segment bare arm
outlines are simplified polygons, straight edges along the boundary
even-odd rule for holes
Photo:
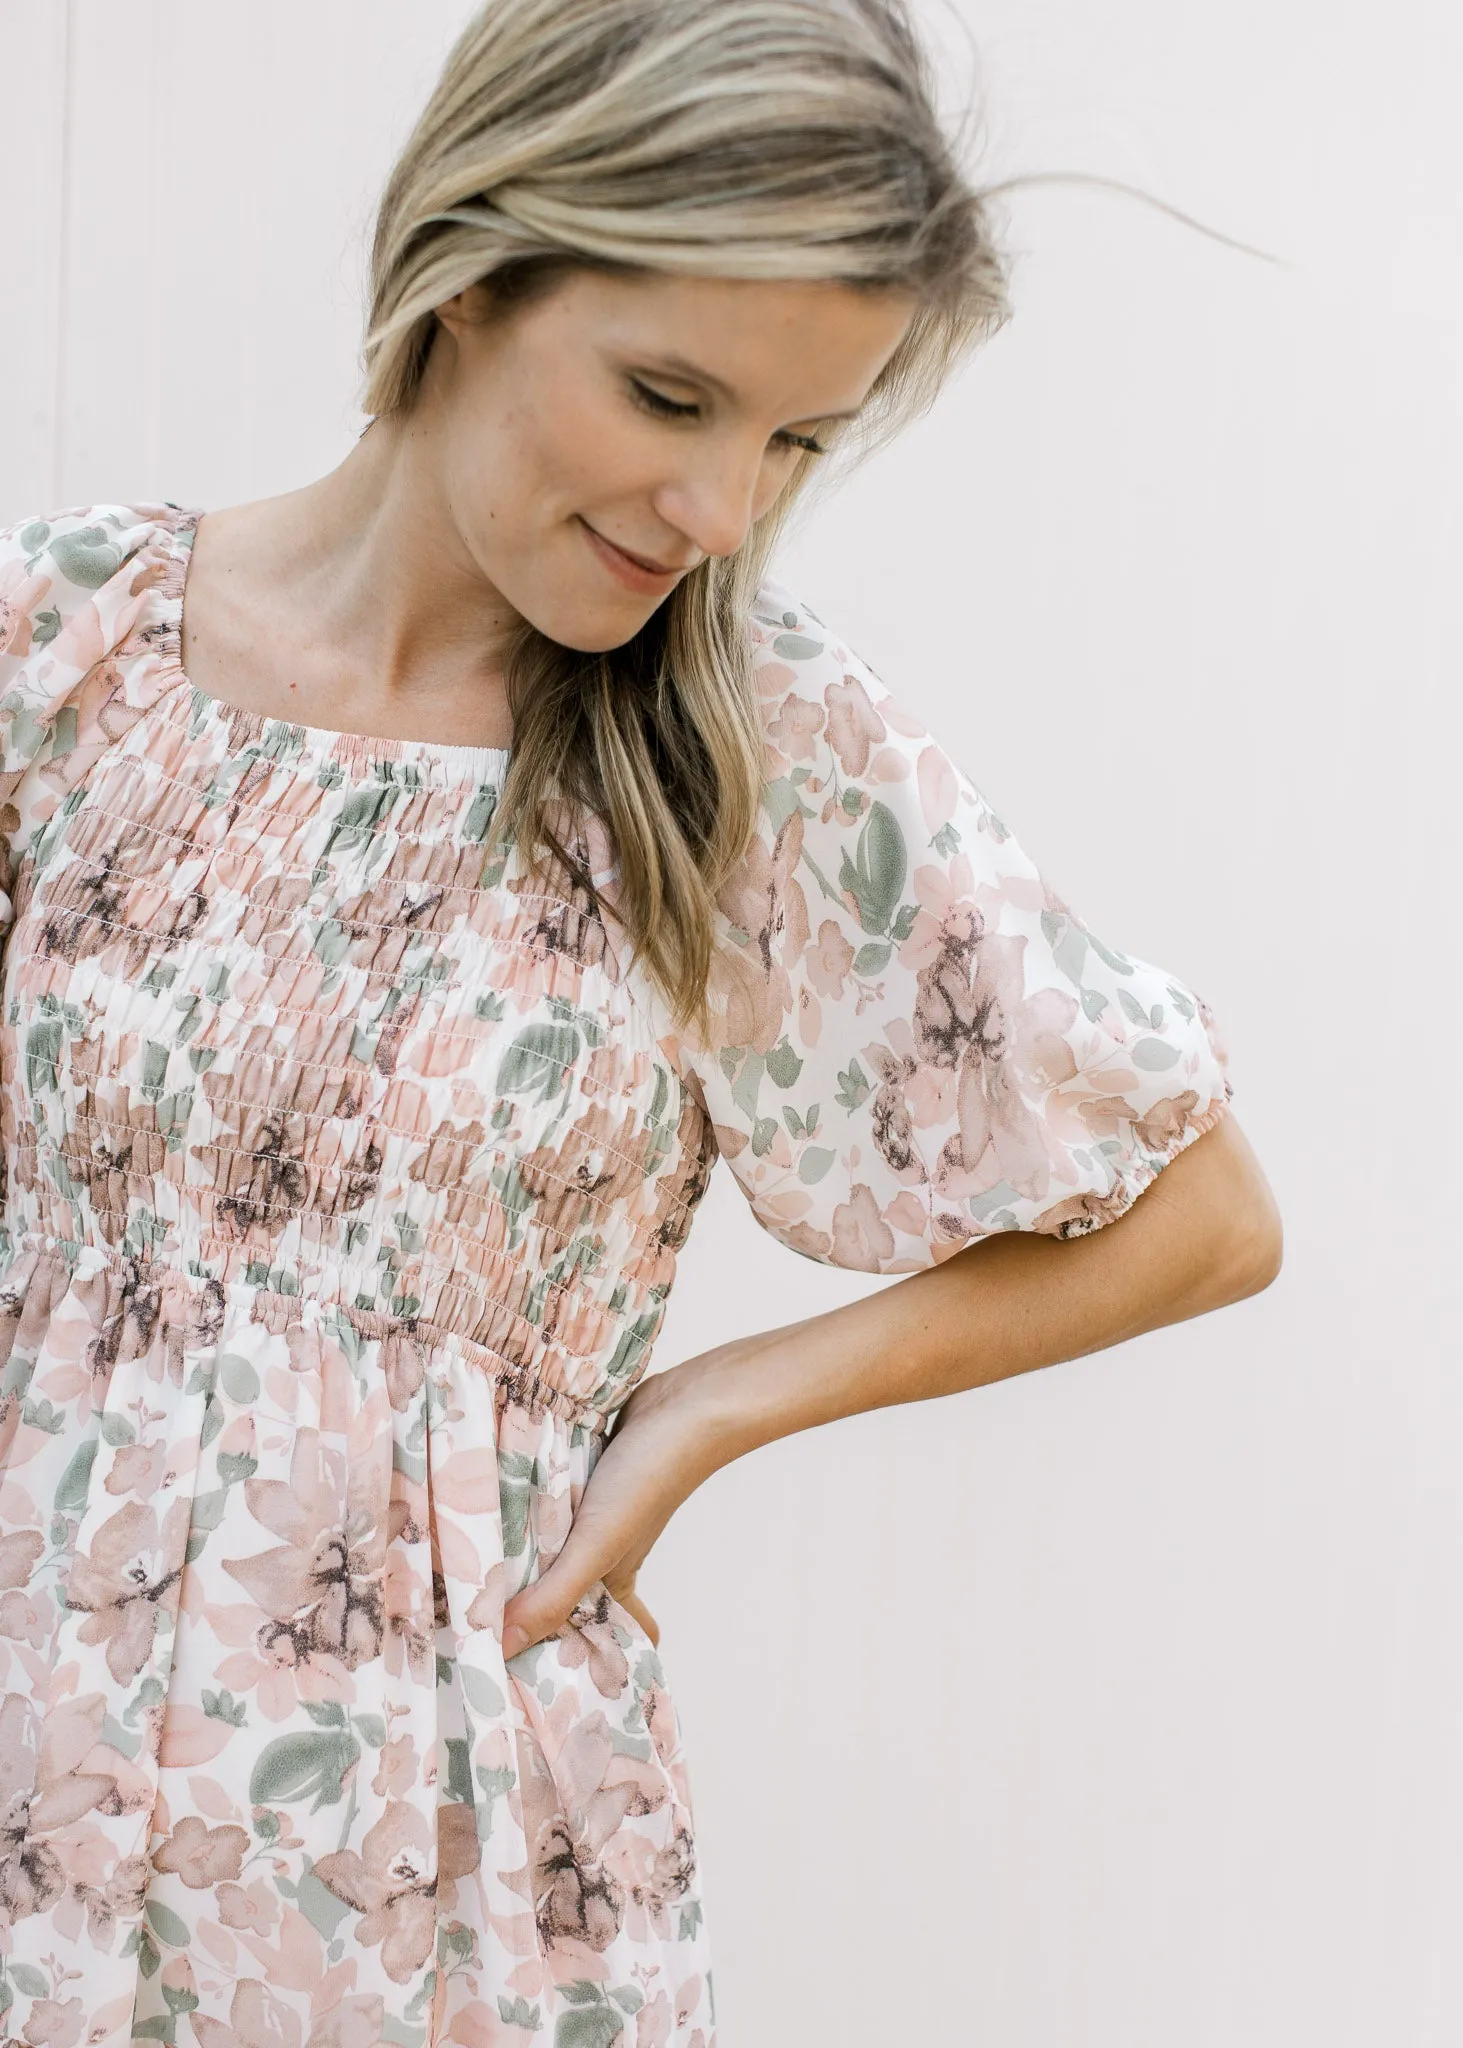
[[[1124,1216],[1087,1236],[1064,1241],[1025,1232],[996,1236],[856,1303],[716,1348],[640,1384],[629,1398],[590,1480],[568,1541],[551,1566],[505,1608],[505,1649],[509,1655],[562,1627],[576,1603],[598,1579],[656,1637],[656,1627],[635,1594],[635,1572],[678,1505],[720,1466],[778,1437],[873,1408],[941,1396],[1106,1348],[1138,1334],[1211,1311],[1262,1290],[1280,1270],[1281,1226],[1273,1198],[1252,1149],[1228,1114],[1170,1163]]]

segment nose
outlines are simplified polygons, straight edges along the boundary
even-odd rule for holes
[[[771,493],[764,493],[765,449],[729,449],[724,441],[685,459],[656,495],[656,510],[667,522],[692,541],[702,555],[728,556],[743,544],[754,521],[765,508]]]

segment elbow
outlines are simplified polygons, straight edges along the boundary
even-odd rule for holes
[[[1193,1147],[1194,1163],[1202,1172],[1202,1193],[1192,1222],[1206,1272],[1203,1286],[1213,1306],[1222,1306],[1261,1293],[1277,1279],[1283,1262],[1283,1228],[1279,1209],[1267,1178],[1250,1145],[1231,1116]]]
[[[1224,1224],[1216,1248],[1216,1276],[1227,1303],[1242,1300],[1266,1290],[1278,1278],[1283,1262],[1283,1227],[1278,1206],[1265,1177],[1256,1170],[1241,1189],[1234,1190],[1225,1208]]]
[[[1283,1262],[1283,1229],[1278,1210],[1271,1197],[1245,1222],[1232,1257],[1232,1279],[1235,1289],[1230,1299],[1240,1300],[1262,1292],[1278,1278]]]

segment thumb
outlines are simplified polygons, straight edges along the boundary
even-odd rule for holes
[[[599,1546],[575,1526],[551,1565],[505,1604],[503,1618],[502,1653],[509,1660],[531,1645],[561,1631],[583,1597],[613,1560],[599,1554]]]

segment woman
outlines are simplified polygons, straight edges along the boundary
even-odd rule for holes
[[[895,0],[492,0],[463,32],[386,188],[374,241],[364,434],[336,471],[297,492],[205,514],[177,503],[95,504],[19,519],[0,535],[0,787],[12,909],[4,976],[0,1616],[5,2027],[12,2042],[197,2040],[204,2048],[552,2040],[561,2048],[710,2048],[715,2015],[686,1767],[636,1570],[676,1506],[719,1465],[794,1429],[1065,1360],[1256,1292],[1277,1270],[1280,1234],[1266,1185],[1235,1123],[1208,1011],[1181,983],[1106,946],[1056,897],[919,719],[767,567],[786,514],[828,450],[887,439],[1004,313],[1001,264],[934,112],[927,65]],[[863,1301],[644,1377],[682,1243],[719,1154],[772,1234],[815,1261],[906,1278]]]

